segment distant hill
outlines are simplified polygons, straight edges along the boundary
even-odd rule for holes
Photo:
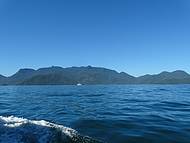
[[[22,82],[21,84],[25,84],[29,85],[36,84],[75,84],[79,83],[84,84],[117,84],[132,83],[135,78],[135,77],[129,75],[125,73],[119,73],[113,70],[102,68],[87,66],[89,67],[77,67],[65,68],[57,67],[45,68],[37,70],[34,74],[32,74],[31,78],[29,78]]]
[[[0,75],[0,82],[1,86],[3,83],[4,85],[7,79],[5,76]]]
[[[10,77],[8,77],[8,83],[11,84],[19,84],[23,82],[28,79],[32,78],[35,73],[35,70],[33,69],[20,69],[19,71]]]
[[[141,84],[190,84],[190,75],[187,73],[183,71],[178,70],[173,72],[166,72],[166,71],[159,74],[151,75],[146,75],[138,77],[135,77],[123,72],[120,73],[114,70],[107,69],[105,68],[88,66],[86,67],[73,67],[65,68],[53,66],[54,67],[43,68],[37,69],[39,70],[29,69],[21,69],[16,73],[13,75],[9,77],[7,77],[0,75],[0,85],[76,85],[77,83],[86,84]]]
[[[187,73],[183,71],[179,70],[172,72],[166,72],[166,71],[159,74],[153,75],[146,75],[136,78],[137,83],[146,84],[178,84],[182,83],[187,84],[185,83],[190,83],[190,75]]]

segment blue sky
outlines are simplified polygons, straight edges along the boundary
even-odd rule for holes
[[[10,75],[14,73],[20,68],[36,68],[52,66],[52,65],[64,67],[90,65],[110,68],[119,71],[123,71],[136,76],[148,73],[158,73],[164,70],[170,71],[180,69],[190,72],[190,0],[0,0],[0,74],[6,75]]]

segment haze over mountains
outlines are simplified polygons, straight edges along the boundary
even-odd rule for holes
[[[124,72],[117,72],[117,71],[104,68],[88,66],[86,67],[73,67],[65,68],[53,66],[54,67],[43,68],[37,69],[39,70],[29,69],[21,69],[16,73],[10,77],[6,77],[2,75],[0,75],[0,85],[75,85],[79,83],[84,84],[190,84],[190,74],[189,74],[184,71],[179,70],[172,72],[166,72],[166,71],[159,74],[151,75],[146,75],[138,77],[135,77]]]

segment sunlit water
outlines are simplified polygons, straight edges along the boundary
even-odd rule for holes
[[[190,85],[138,85],[106,86],[100,85],[102,86],[0,86],[0,142],[11,143],[24,142],[22,143],[48,142],[65,143],[63,142],[83,143],[94,143],[99,141],[109,143],[190,143]]]

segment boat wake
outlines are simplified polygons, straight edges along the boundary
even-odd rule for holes
[[[43,120],[38,121],[34,120],[30,120],[22,118],[11,116],[8,117],[0,116],[0,143],[102,143],[89,137],[80,135],[78,132],[70,128],[59,125]]]

